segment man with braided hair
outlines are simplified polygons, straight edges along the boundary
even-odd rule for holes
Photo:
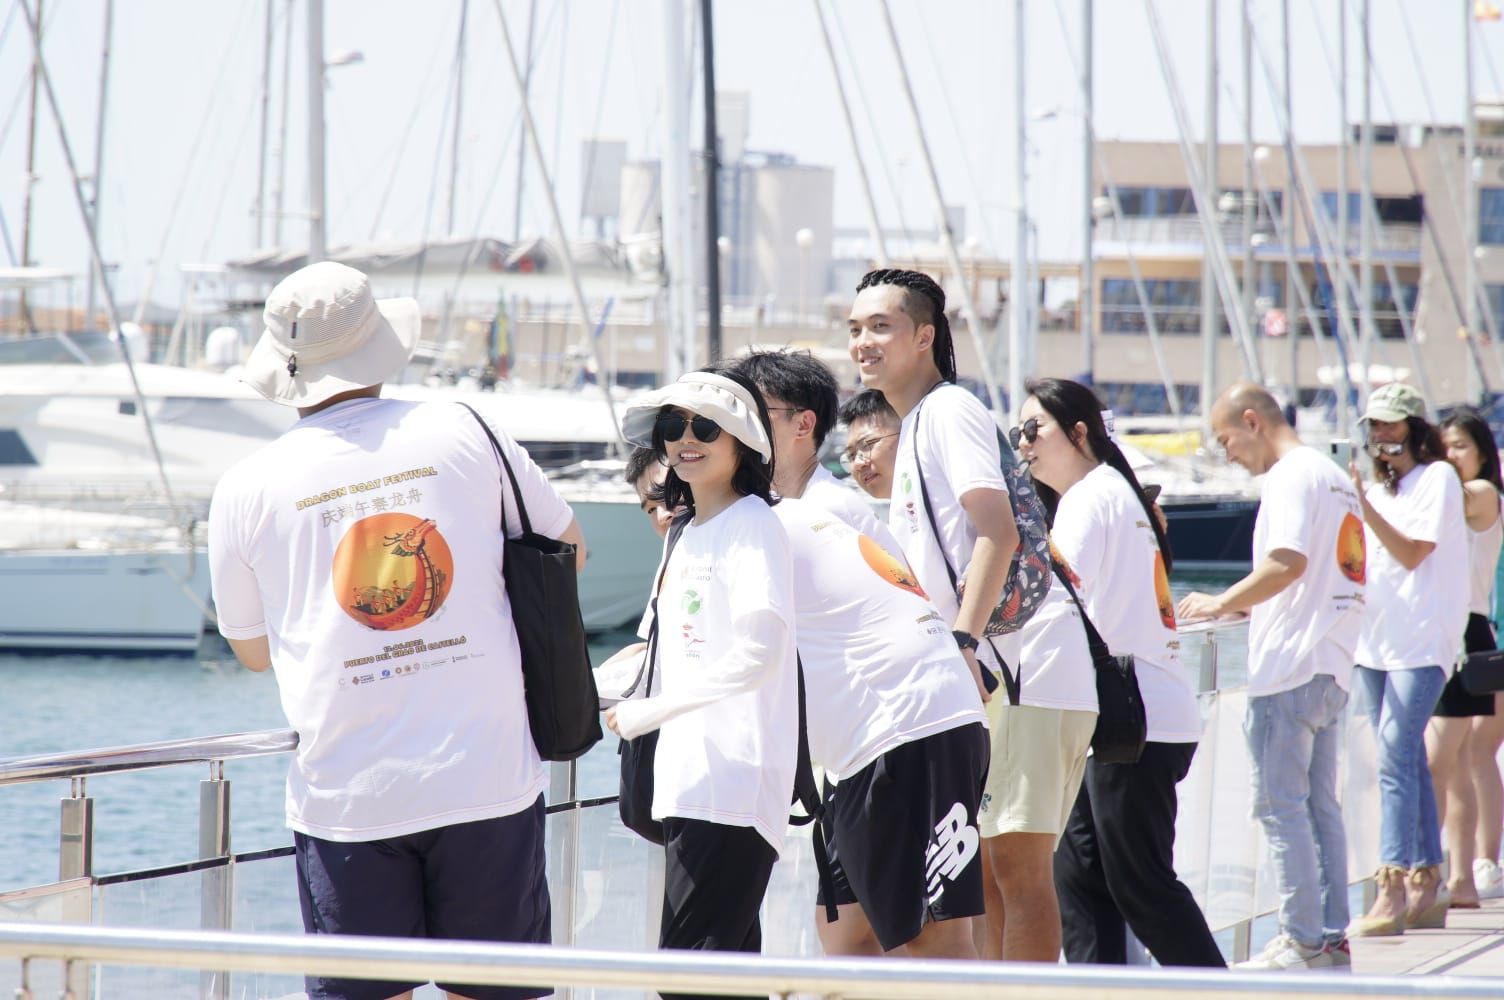
[[[1080,786],[1097,708],[1091,662],[1078,614],[1057,582],[1022,631],[1002,637],[980,638],[1004,587],[1019,537],[1003,471],[998,427],[978,398],[955,384],[957,373],[943,290],[931,277],[915,271],[880,268],[863,277],[849,318],[849,351],[866,388],[879,390],[901,419],[888,520],[922,589],[948,621],[986,704],[993,748],[976,821],[983,839],[981,854],[986,894],[986,921],[974,921],[981,958],[1056,962],[1061,951],[1061,926],[1052,875],[1052,856]],[[988,695],[983,670],[993,679],[1001,669],[1018,678],[1016,705],[1001,691]]]

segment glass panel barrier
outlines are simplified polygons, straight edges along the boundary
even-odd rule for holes
[[[226,873],[224,868],[211,869],[101,885],[96,888],[95,925],[147,929],[217,929],[206,917],[204,902],[207,894],[221,886]],[[215,974],[191,970],[126,966],[99,966],[95,973],[95,996],[109,1000],[153,1000],[166,997],[217,996]]]
[[[0,893],[0,922],[89,924],[91,919],[92,893],[90,879],[80,878],[43,886]],[[29,986],[35,996],[63,996],[63,970],[57,962],[43,962],[32,965],[28,971]],[[21,983],[20,962],[0,960],[0,984]],[[84,966],[77,966],[69,985],[80,998],[87,996],[88,969]]]

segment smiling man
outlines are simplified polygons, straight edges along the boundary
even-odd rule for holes
[[[849,316],[849,352],[867,389],[879,390],[901,420],[888,520],[920,585],[947,620],[981,691],[983,667],[1019,678],[1017,705],[1002,694],[986,695],[993,746],[977,820],[981,835],[987,922],[977,937],[981,958],[1055,962],[1061,948],[1061,924],[1052,874],[1052,855],[1080,786],[1097,708],[1090,660],[1080,620],[1061,587],[1054,582],[1034,615],[1020,632],[983,640],[984,631],[1002,592],[1020,538],[1004,475],[999,428],[981,401],[956,383],[956,364],[943,291],[931,277],[915,271],[880,268],[863,277]]]
[[[847,400],[840,410],[841,421],[847,426],[847,446],[841,457],[841,464],[860,488],[875,499],[887,500],[891,497],[893,473],[901,427],[899,417],[879,391],[866,389]]]

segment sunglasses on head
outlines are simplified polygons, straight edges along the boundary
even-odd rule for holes
[[[656,430],[664,442],[677,441],[683,437],[687,428],[691,430],[696,440],[707,444],[716,441],[723,429],[711,418],[698,415],[688,417],[680,413],[671,412],[660,415],[656,422]]]
[[[1008,433],[1008,439],[1011,446],[1016,450],[1020,445],[1021,440],[1033,444],[1037,439],[1042,422],[1036,417],[1031,417],[1024,421],[1021,425],[1011,428]]]

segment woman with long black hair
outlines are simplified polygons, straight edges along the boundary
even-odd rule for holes
[[[1055,881],[1061,909],[1064,951],[1069,962],[1126,963],[1125,922],[1162,965],[1221,967],[1226,964],[1193,897],[1174,872],[1173,857],[1178,782],[1187,775],[1200,735],[1200,716],[1195,696],[1179,664],[1175,614],[1167,578],[1173,559],[1165,533],[1125,457],[1107,433],[1098,399],[1089,387],[1068,380],[1031,380],[1014,438],[1053,516],[1051,536],[1093,622],[1113,652],[1134,655],[1148,719],[1148,742],[1137,764],[1100,764],[1089,758],[1084,780],[1055,859]]]
[[[1495,757],[1504,734],[1504,715],[1496,707],[1496,694],[1472,695],[1463,688],[1459,671],[1451,673],[1426,732],[1427,753],[1450,870],[1451,908],[1476,908],[1482,899],[1504,894],[1497,866],[1503,812],[1501,808],[1500,775]],[[1499,454],[1490,429],[1478,411],[1462,407],[1441,423],[1440,432],[1446,456],[1462,481],[1469,553],[1469,616],[1463,637],[1465,653],[1497,649],[1491,618],[1494,581],[1504,529],[1500,516],[1501,483]]]

